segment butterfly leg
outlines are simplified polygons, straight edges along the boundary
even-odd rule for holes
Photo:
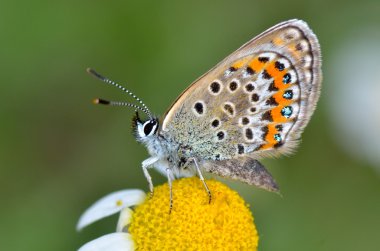
[[[172,177],[173,175],[170,168],[166,168],[166,170],[168,182],[170,196],[169,209],[169,214],[171,213],[173,205],[173,201],[172,186]]]
[[[197,160],[194,158],[190,159],[194,162],[198,175],[203,184],[205,188],[207,193],[208,193],[209,201],[210,204],[211,202],[212,197],[211,192],[206,183],[199,166]]]
[[[151,168],[153,164],[159,160],[159,158],[157,157],[152,157],[147,159],[142,162],[142,166],[143,172],[148,182],[149,186],[150,193],[150,197],[153,197],[154,190],[153,185],[152,179],[148,171],[148,168]]]

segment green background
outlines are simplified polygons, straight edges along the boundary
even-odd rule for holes
[[[126,99],[125,95],[87,75],[85,69],[90,66],[116,81],[124,83],[144,100],[155,113],[162,114],[180,92],[199,76],[249,39],[278,22],[293,18],[305,19],[318,36],[322,47],[324,78],[323,86],[333,85],[334,66],[330,63],[334,50],[347,41],[344,35],[358,31],[364,27],[380,27],[380,4],[379,0],[349,1],[118,1],[8,1],[0,0],[0,91],[1,97],[0,116],[0,250],[75,250],[86,242],[115,230],[117,216],[99,222],[79,233],[75,232],[75,225],[81,213],[94,201],[107,193],[126,188],[148,189],[140,165],[141,161],[147,157],[144,147],[135,142],[130,129],[132,110],[91,105],[91,99],[99,96],[116,100]],[[380,250],[380,178],[374,167],[345,153],[333,137],[340,131],[330,125],[328,101],[335,98],[323,89],[321,99],[311,122],[304,132],[302,145],[294,156],[264,161],[280,185],[283,197],[236,182],[228,182],[251,204],[260,237],[259,250]],[[165,178],[156,173],[152,176],[156,185],[165,182]]]

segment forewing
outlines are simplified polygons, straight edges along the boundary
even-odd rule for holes
[[[192,156],[208,160],[225,160],[247,155],[254,158],[291,152],[295,147],[302,132],[313,112],[320,93],[321,76],[320,48],[316,37],[304,21],[296,20],[291,20],[279,24],[267,30],[244,45],[196,81],[181,94],[168,111],[163,121],[161,132],[171,139],[190,151]]]

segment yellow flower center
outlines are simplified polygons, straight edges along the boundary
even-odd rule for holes
[[[162,185],[155,188],[155,192],[153,197],[149,198],[135,209],[129,230],[136,244],[137,250],[257,250],[258,242],[258,236],[256,228],[253,222],[253,218],[247,204],[244,201],[237,193],[218,181],[208,179],[207,183],[212,193],[212,200],[209,205],[208,196],[202,183],[198,178],[185,178],[173,181],[173,209],[169,215],[169,189],[167,184]]]

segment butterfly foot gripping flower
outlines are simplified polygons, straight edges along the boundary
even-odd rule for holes
[[[209,180],[207,184],[213,192],[213,199],[210,204],[204,193],[204,188],[202,182],[195,178],[184,178],[173,182],[174,201],[175,205],[169,215],[168,210],[168,184],[155,187],[155,196],[147,200],[144,193],[139,190],[126,190],[110,194],[97,202],[84,213],[80,219],[77,228],[79,230],[93,222],[112,214],[120,212],[116,232],[103,236],[88,243],[81,247],[78,251],[99,251],[103,250],[112,251],[147,250],[257,250],[258,242],[258,234],[250,211],[246,203],[237,193],[216,180]],[[133,212],[129,207],[136,206]]]

